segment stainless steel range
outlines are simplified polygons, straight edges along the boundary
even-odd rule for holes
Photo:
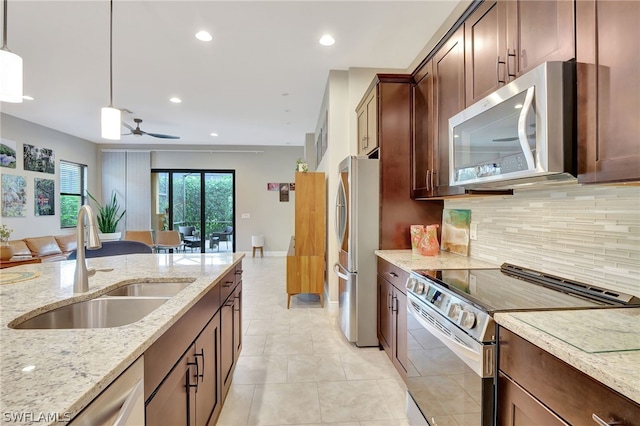
[[[482,426],[492,425],[494,421],[496,350],[494,312],[505,311],[577,309],[590,309],[640,305],[640,298],[504,263],[500,269],[466,270],[414,271],[407,282],[408,365],[408,414],[411,424]]]

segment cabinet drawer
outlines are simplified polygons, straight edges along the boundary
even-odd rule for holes
[[[547,406],[565,421],[571,424],[595,424],[591,416],[595,414],[605,421],[616,420],[627,426],[640,426],[640,405],[632,401],[531,343],[503,328],[499,328],[499,369],[529,393]]]
[[[220,287],[220,300],[223,305],[225,301],[233,291],[236,285],[236,272],[234,268],[222,278],[218,284],[218,287]]]
[[[407,278],[409,277],[409,273],[397,266],[383,259],[378,258],[378,264],[377,273],[389,282],[404,294],[406,294],[405,286]]]

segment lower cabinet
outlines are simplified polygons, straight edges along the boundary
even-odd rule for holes
[[[215,424],[220,413],[224,399],[230,386],[233,373],[242,345],[241,332],[241,302],[242,298],[241,263],[233,269],[212,289],[188,311],[145,352],[145,408],[146,424],[156,426],[177,426],[181,425],[202,426]]]
[[[616,424],[631,426],[640,426],[640,405],[613,390],[540,348],[506,329],[499,327],[498,360],[499,375],[497,387],[497,425],[538,425],[542,426],[571,424],[575,425]],[[602,422],[594,421],[598,417]]]
[[[378,338],[381,346],[387,353],[401,377],[406,378],[408,361],[407,348],[407,299],[405,291],[405,284],[408,277],[407,272],[378,257],[377,291],[378,295]]]
[[[239,283],[234,291],[220,309],[222,329],[221,342],[222,349],[221,360],[222,385],[223,399],[227,395],[232,379],[239,353],[242,347],[241,312],[241,301],[242,283]]]

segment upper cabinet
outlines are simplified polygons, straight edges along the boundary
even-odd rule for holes
[[[377,108],[378,101],[377,92],[374,87],[361,102],[356,109],[357,117],[358,149],[358,155],[366,156],[379,147],[378,139],[377,120],[378,113]]]
[[[640,110],[640,62],[637,58],[640,54],[640,2],[630,1],[581,0],[576,2],[577,43],[578,155],[578,180],[582,183],[640,181],[640,122],[638,114]]]
[[[464,26],[462,26],[444,43],[431,59],[418,68],[414,74],[414,83],[412,91],[412,111],[413,127],[411,144],[412,148],[412,198],[417,199],[440,198],[466,194],[463,187],[449,187],[449,140],[448,119],[465,108],[465,83]]]
[[[574,23],[573,2],[561,0],[555,1],[492,1],[486,0],[464,22],[465,31],[466,79],[466,106],[471,105],[534,67],[547,61],[566,61],[575,58],[574,43]]]

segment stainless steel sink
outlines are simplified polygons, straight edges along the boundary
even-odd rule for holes
[[[190,285],[193,281],[189,281],[187,282],[142,282],[129,284],[113,290],[105,294],[105,296],[123,296],[127,297],[136,296],[159,297],[170,297],[175,295],[185,288]]]
[[[20,329],[69,329],[92,328],[105,328],[123,326],[138,321],[156,309],[168,300],[168,298],[132,297],[124,298],[98,298],[74,303],[46,312],[17,324],[10,324],[9,328]]]

